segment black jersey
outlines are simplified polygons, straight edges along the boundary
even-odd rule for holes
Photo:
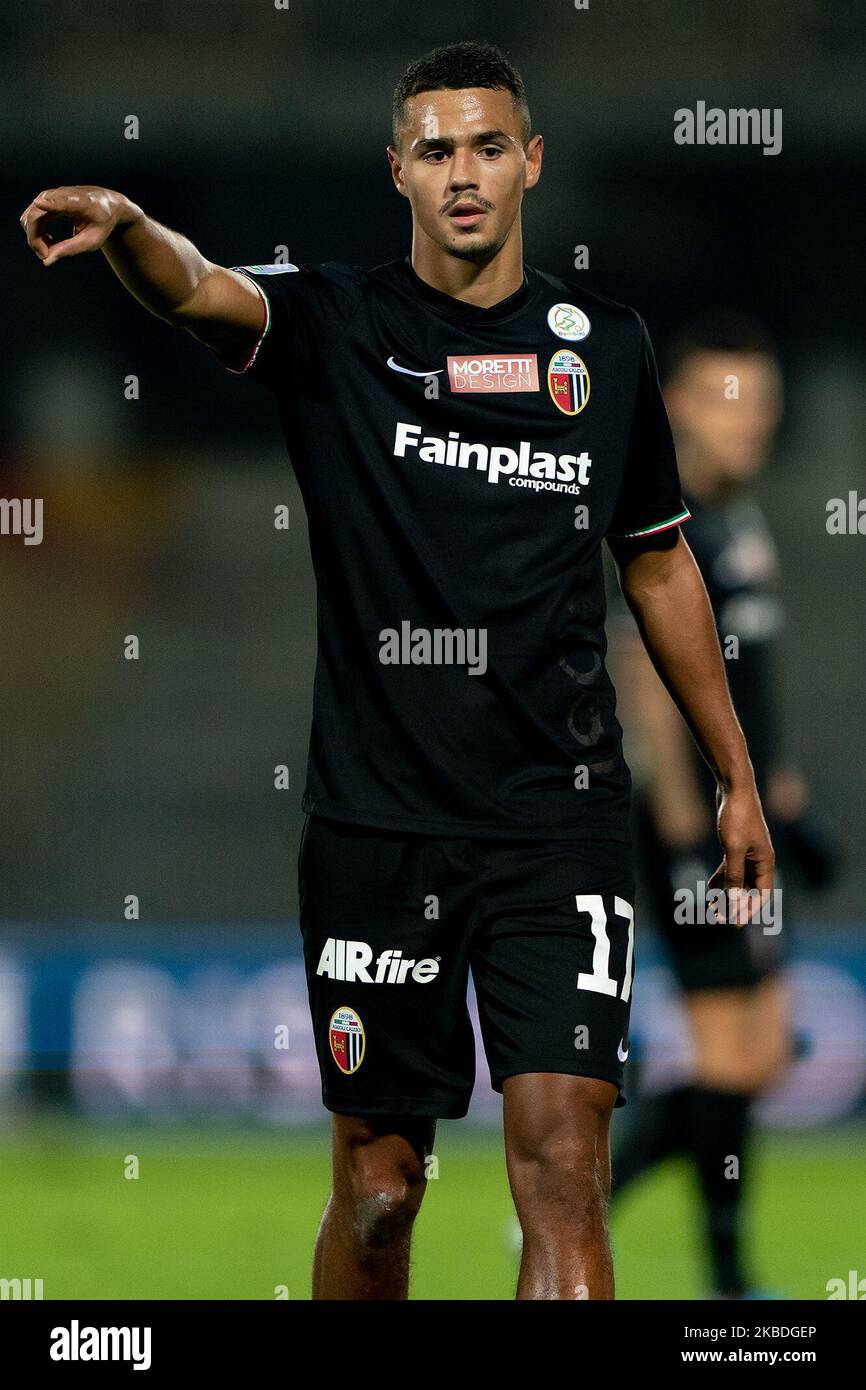
[[[716,622],[734,708],[743,727],[759,790],[763,795],[769,770],[778,758],[779,723],[776,700],[775,643],[784,621],[779,592],[779,566],[776,548],[761,509],[753,499],[743,495],[724,502],[703,502],[687,493],[686,499],[692,515],[687,538],[704,579]],[[711,776],[703,761],[699,760],[707,778]]]
[[[521,288],[491,308],[472,307],[420,279],[407,256],[371,270],[340,263],[238,267],[257,284],[267,303],[264,333],[244,370],[267,386],[279,402],[289,453],[305,501],[318,597],[318,651],[308,777],[303,803],[306,812],[365,825],[446,835],[627,839],[630,777],[623,758],[613,688],[607,674],[602,549],[604,536],[635,536],[675,525],[687,517],[649,339],[638,313],[527,266]]]

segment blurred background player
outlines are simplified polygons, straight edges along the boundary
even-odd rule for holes
[[[834,871],[833,857],[810,813],[808,792],[800,771],[783,757],[774,644],[782,625],[777,551],[767,522],[751,488],[769,459],[783,407],[782,377],[775,347],[763,329],[743,316],[724,311],[693,325],[674,342],[666,369],[665,400],[676,439],[684,497],[692,513],[688,541],[704,577],[717,623],[735,709],[743,725],[777,855],[778,910],[742,929],[724,925],[678,925],[674,918],[674,893],[685,888],[701,897],[719,861],[713,779],[645,652],[631,620],[622,624],[615,660],[626,736],[654,749],[634,799],[635,841],[645,886],[645,901],[663,937],[684,996],[694,1050],[693,1084],[659,1094],[634,1096],[614,1131],[614,1195],[667,1156],[685,1152],[695,1167],[704,1214],[714,1292],[720,1297],[748,1297],[751,1286],[743,1262],[741,1208],[748,1185],[752,1101],[783,1074],[793,1050],[786,985],[781,969],[790,946],[790,875],[797,872],[810,887],[826,887]]]

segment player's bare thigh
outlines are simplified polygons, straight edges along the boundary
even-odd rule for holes
[[[610,1193],[609,1125],[617,1093],[617,1086],[600,1079],[554,1073],[528,1073],[505,1079],[503,1086],[505,1147],[509,1178],[517,1200],[520,1187],[529,1187],[540,1164],[554,1164],[598,1180],[606,1197]]]
[[[790,1056],[788,987],[780,974],[773,974],[752,987],[689,991],[685,998],[695,1046],[695,1081],[705,1088],[755,1091],[770,1084],[782,1074]]]
[[[607,1210],[610,1192],[609,1121],[618,1091],[614,1083],[590,1077],[540,1072],[506,1078],[503,1085],[506,1152],[509,1178],[524,1240],[516,1296],[520,1300],[612,1299],[615,1295],[614,1275],[607,1229]]]

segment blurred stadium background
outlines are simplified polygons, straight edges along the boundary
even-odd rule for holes
[[[752,1244],[761,1281],[797,1297],[824,1298],[826,1281],[864,1267],[866,1032],[862,537],[826,534],[827,500],[863,490],[866,435],[861,264],[866,12],[852,0],[593,1],[588,12],[560,3],[331,4],[104,0],[100,7],[2,5],[2,170],[8,340],[0,399],[0,497],[44,497],[44,543],[0,536],[3,829],[0,857],[0,1277],[42,1277],[45,1297],[273,1298],[276,1285],[307,1298],[309,1253],[328,1182],[328,1155],[298,950],[295,871],[314,661],[315,609],[304,518],[270,398],[135,306],[98,256],[43,271],[25,247],[16,218],[41,188],[72,181],[118,187],[225,265],[269,261],[283,244],[295,262],[337,259],[372,265],[408,251],[409,216],[386,171],[391,91],[406,62],[437,43],[472,37],[497,41],[524,72],[535,127],[547,137],[544,179],[525,205],[527,260],[641,309],[662,357],[666,338],[696,309],[728,303],[762,318],[781,342],[788,403],[779,451],[759,490],[781,551],[789,622],[782,648],[789,739],[846,865],[831,895],[797,898],[796,1024],[812,1049],[765,1103]],[[415,1297],[509,1298],[515,1271],[498,1115],[479,1048],[479,1083],[470,1121],[441,1125],[438,1172],[419,1225]],[[700,1297],[704,1283],[688,1172],[673,1162],[625,1200],[613,1223],[621,1297]],[[645,923],[639,939],[634,1034],[654,1086],[688,1069],[684,1021],[664,958]],[[784,151],[675,146],[672,112],[703,98],[709,105],[781,107]],[[124,660],[123,638],[140,637],[141,659]],[[575,246],[589,246],[590,269],[573,270]],[[139,1157],[140,1180],[123,1179],[126,1156]],[[290,789],[274,789],[274,766],[289,768]],[[288,532],[273,527],[277,505],[290,507]],[[126,895],[139,896],[140,920],[124,917]],[[128,116],[139,118],[139,139],[123,138]],[[283,1025],[290,1045],[275,1051],[274,1028]]]

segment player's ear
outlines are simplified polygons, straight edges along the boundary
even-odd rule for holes
[[[531,138],[525,149],[526,160],[526,175],[525,188],[533,188],[540,178],[543,155],[543,137],[539,133]]]
[[[399,153],[395,146],[389,145],[386,150],[393,180],[396,188],[403,196],[407,196],[405,186],[402,169],[402,164]]]

